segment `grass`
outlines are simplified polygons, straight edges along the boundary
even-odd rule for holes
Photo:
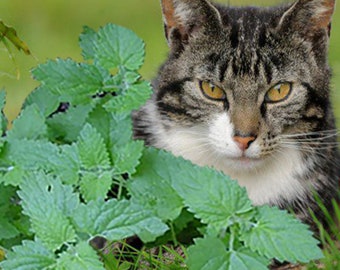
[[[327,219],[327,226],[330,228],[326,231],[323,225],[317,220],[314,215],[314,222],[318,225],[320,236],[320,240],[324,248],[323,252],[325,257],[319,262],[315,263],[310,263],[307,267],[308,270],[324,269],[329,270],[336,270],[340,269],[340,233],[339,229],[340,221],[340,207],[337,202],[333,201],[334,216],[330,212],[330,211],[320,204],[319,204]]]

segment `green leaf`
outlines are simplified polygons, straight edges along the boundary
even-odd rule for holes
[[[54,168],[54,172],[59,176],[63,183],[68,184],[77,184],[79,179],[79,176],[81,169],[80,170],[81,162],[80,164],[78,149],[76,144],[71,144],[73,145],[64,145],[60,146],[61,152],[59,161],[55,167]]]
[[[0,176],[0,182],[2,182],[6,185],[18,186],[21,182],[25,174],[25,172],[21,167],[17,166],[11,166],[7,168],[7,172],[2,176]]]
[[[103,169],[109,169],[111,164],[107,150],[103,139],[97,131],[90,124],[86,124],[80,133],[77,144],[81,163],[86,169],[92,169],[96,168]]]
[[[122,174],[126,173],[130,175],[134,174],[136,172],[136,168],[139,164],[139,161],[142,155],[142,152],[144,148],[144,143],[141,141],[130,141],[130,142],[126,144],[123,146],[119,146],[115,147],[111,150],[114,167],[114,173],[117,174]]]
[[[21,210],[16,201],[16,188],[9,186],[5,186],[2,184],[0,184],[0,225],[1,223],[0,230],[0,240],[13,238],[21,234],[15,225],[15,220],[17,220]]]
[[[0,93],[0,137],[6,131],[7,127],[7,120],[3,112],[3,111],[5,104],[5,100],[6,92],[3,90],[1,90]]]
[[[82,49],[82,54],[85,60],[87,60],[94,59],[95,55],[95,47],[98,41],[97,38],[97,34],[94,30],[87,26],[85,26],[83,27],[83,31],[81,34],[79,38],[79,44]]]
[[[52,118],[47,119],[47,123],[49,130],[50,138],[54,140],[60,140],[66,143],[74,142],[77,138],[84,125],[87,118],[92,109],[91,105],[87,104],[87,105],[70,106],[66,112],[54,114]]]
[[[110,189],[113,182],[112,177],[112,173],[109,171],[104,171],[100,172],[83,172],[83,173],[80,184],[80,189],[81,193],[86,201],[101,199],[102,199],[106,198],[107,194]]]
[[[239,187],[237,183],[231,180],[223,174],[208,168],[192,168],[191,164],[182,162],[177,171],[185,171],[188,175],[185,181],[179,174],[176,178],[173,183],[175,189],[183,199],[190,212],[194,213],[196,217],[200,218],[202,222],[206,224],[216,232],[218,232],[221,228],[225,228],[232,224],[243,215],[252,210],[252,206],[245,189]],[[244,215],[247,220],[249,215]]]
[[[20,232],[17,229],[8,219],[8,217],[6,217],[0,216],[0,222],[1,226],[0,235],[0,239],[9,239],[18,236]]]
[[[40,86],[31,92],[24,102],[24,108],[25,108],[31,105],[36,104],[40,111],[42,115],[46,117],[50,115],[57,110],[58,107],[60,103],[59,101],[59,97],[57,95],[53,94],[45,87]]]
[[[138,70],[144,62],[144,43],[137,35],[130,30],[113,24],[108,24],[100,29],[99,30],[95,39],[92,31],[88,31],[84,34],[90,35],[85,38],[83,37],[82,47],[86,56],[93,55],[93,51],[88,49],[89,46],[93,47],[95,64],[96,63],[107,69],[115,68],[119,66],[123,66],[130,70]]]
[[[9,142],[7,150],[7,155],[10,160],[21,168],[30,170],[37,169],[47,169],[51,170],[59,164],[60,160],[59,147],[49,142],[44,141],[26,140],[20,140],[16,139]]]
[[[10,141],[14,139],[29,139],[33,140],[40,139],[47,137],[47,127],[45,123],[45,119],[39,109],[37,105],[33,104],[24,109],[21,113],[19,117],[14,121],[12,129],[8,132],[7,136],[7,140]]]
[[[123,146],[128,143],[132,140],[132,123],[130,114],[113,114],[112,117],[110,124],[110,136],[111,146]]]
[[[143,81],[139,83],[131,85],[128,89],[118,96],[114,97],[105,104],[104,103],[104,107],[107,111],[117,113],[126,113],[139,108],[140,106],[144,105],[147,100],[151,97],[152,92],[151,87],[149,82]]]
[[[262,257],[257,253],[253,252],[249,249],[245,248],[242,248],[236,251],[232,251],[230,255],[230,269],[235,270],[239,270],[243,269],[246,270],[250,269],[263,270],[267,270],[270,263],[270,260]]]
[[[55,257],[54,253],[49,250],[39,241],[31,241],[23,240],[22,245],[13,247],[13,251],[9,252],[6,260],[0,263],[0,267],[4,270],[20,270],[41,269],[46,269],[51,266],[55,264]]]
[[[208,270],[212,269],[231,270],[247,270],[251,269],[262,270],[266,270],[270,262],[269,260],[263,258],[257,254],[246,248],[242,248],[238,250],[228,250],[222,240],[217,238],[211,237],[207,237],[202,239],[195,239],[195,245],[188,248],[188,254],[187,265],[190,270]]]
[[[227,253],[226,248],[224,244],[220,239],[211,237],[207,237],[203,239],[195,239],[195,245],[188,248],[187,253],[188,251],[187,265],[190,270],[223,270],[230,269],[230,254]]]
[[[148,149],[144,156],[152,155],[152,159],[147,162],[149,169],[146,175],[150,175],[157,179],[171,179],[171,185],[184,201],[190,212],[194,213],[196,217],[200,218],[203,222],[213,228],[215,232],[219,232],[221,228],[225,228],[233,223],[236,215],[239,219],[242,214],[248,213],[252,208],[252,206],[245,189],[239,187],[235,181],[231,181],[228,177],[214,170],[207,168],[202,168],[194,165],[183,158],[175,157],[171,154],[164,151],[160,151]],[[159,196],[165,196],[166,190]],[[155,192],[148,192],[154,196]],[[150,170],[155,170],[153,174]]]
[[[307,229],[309,228],[291,215],[290,215],[285,211],[281,211],[276,208],[271,208],[267,205],[262,207],[258,208],[257,223],[248,231],[244,232],[241,236],[241,238],[250,249],[268,258],[275,258],[280,261],[298,262],[302,262],[306,263],[310,261],[322,258],[323,256],[322,252],[318,246],[318,241],[312,237],[312,232]]]
[[[77,210],[74,215],[74,223],[77,227],[77,230],[90,236],[100,235],[105,237],[110,240],[120,240],[137,234],[142,240],[144,242],[151,242],[155,240],[155,238],[163,234],[168,228],[161,220],[157,218],[149,211],[140,206],[125,200],[119,201],[112,199],[105,202],[101,200],[95,201],[91,201],[86,205],[82,204]]]
[[[44,87],[45,87],[54,94],[60,95],[60,101],[65,102],[69,102],[73,105],[88,103],[91,101],[93,95],[105,91],[105,81],[110,79],[110,73],[102,68],[83,63],[77,63],[69,59],[65,60],[58,59],[55,61],[49,61],[46,63],[40,65],[32,71],[34,78],[40,81]]]
[[[99,260],[99,256],[97,255],[96,251],[91,248],[86,242],[80,242],[80,243],[61,254],[57,262],[56,270],[80,270],[78,269],[87,270],[105,270],[103,263]]]
[[[133,176],[132,181],[128,182],[128,188],[133,200],[138,201],[138,203],[153,211],[157,216],[163,220],[172,220],[179,216],[184,205],[183,204],[182,199],[173,188],[171,185],[171,180],[172,174],[176,175],[178,173],[172,164],[176,163],[176,158],[164,152],[160,152],[155,149],[146,149],[141,160],[141,164],[138,168],[138,172]]]
[[[21,185],[21,189],[18,194],[22,201],[23,212],[31,218],[32,228],[38,238],[51,250],[56,250],[66,243],[75,241],[75,231],[70,222],[69,217],[74,214],[74,210],[78,207],[79,200],[76,194],[73,194],[73,190],[71,186],[63,186],[59,180],[40,172],[30,173],[29,175]]]
[[[102,104],[97,104],[97,105],[89,114],[86,121],[88,123],[98,131],[103,139],[104,139],[105,144],[109,147],[111,142],[110,139],[110,127],[112,116],[112,114],[107,112],[102,106]]]

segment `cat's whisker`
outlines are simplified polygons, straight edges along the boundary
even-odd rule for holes
[[[339,130],[335,129],[330,129],[332,130],[326,130],[316,131],[300,133],[290,134],[282,134],[279,136],[284,137],[297,137],[306,136],[321,135],[319,134],[324,135],[328,134],[337,135],[339,134]]]

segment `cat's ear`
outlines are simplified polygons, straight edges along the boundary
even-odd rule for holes
[[[190,38],[209,32],[217,31],[221,29],[221,18],[217,9],[207,0],[161,0],[165,32],[169,45],[174,50],[179,50],[189,42]]]
[[[327,32],[329,36],[332,15],[334,11],[335,5],[335,0],[297,0],[283,15],[279,23],[279,28],[284,28],[288,27],[295,31],[299,32],[305,36],[313,36],[321,31]]]

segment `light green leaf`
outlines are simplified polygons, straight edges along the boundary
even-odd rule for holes
[[[257,223],[248,231],[244,232],[241,236],[241,238],[250,249],[268,258],[275,258],[280,261],[299,262],[306,262],[322,258],[323,256],[322,252],[318,246],[318,241],[312,237],[312,232],[307,229],[309,228],[291,215],[290,215],[285,211],[281,211],[276,208],[271,208],[267,205],[262,207],[258,208]]]
[[[145,156],[151,155],[152,159],[148,162],[149,170],[155,170],[157,179],[171,179],[171,185],[183,200],[189,211],[193,213],[205,223],[209,225],[215,232],[219,232],[221,228],[225,228],[233,223],[236,215],[240,218],[240,216],[252,210],[252,206],[245,189],[239,187],[237,183],[231,180],[226,176],[214,170],[207,168],[203,168],[190,164],[192,163],[181,158],[176,158],[171,154],[164,151],[160,151],[152,149],[146,149]]]
[[[174,168],[173,164],[176,164],[176,159],[169,154],[162,152],[161,153],[154,149],[146,149],[141,160],[141,164],[138,168],[138,171],[128,183],[128,189],[134,201],[138,201],[139,204],[143,205],[155,213],[155,215],[164,220],[172,220],[179,216],[184,205],[181,198],[171,185],[171,178],[173,173],[175,177],[179,172]],[[184,178],[184,181],[189,180]]]
[[[89,104],[86,105],[70,106],[66,112],[54,114],[52,118],[47,119],[47,124],[49,128],[49,132],[50,136],[49,137],[53,140],[64,141],[62,142],[68,143],[76,141],[77,138],[84,125],[87,118],[93,107]]]
[[[82,49],[82,54],[84,59],[87,60],[94,59],[95,53],[95,49],[96,45],[98,42],[97,38],[97,34],[94,30],[87,26],[85,26],[83,27],[83,31],[81,34],[79,38],[79,44]]]
[[[20,168],[29,170],[36,169],[52,169],[58,165],[60,161],[59,147],[49,142],[43,141],[28,140],[24,140],[12,139],[8,145],[7,152],[8,157],[14,164],[19,165]]]
[[[82,204],[77,210],[73,216],[75,225],[76,225],[79,232],[85,233],[92,237],[93,236],[100,235],[105,237],[110,240],[120,240],[137,234],[143,242],[150,242],[155,240],[155,238],[163,234],[169,228],[157,218],[149,211],[140,206],[136,205],[129,201],[124,200],[120,201],[112,199],[105,202],[101,200],[95,201],[91,201],[86,205]]]
[[[100,172],[83,172],[80,183],[80,189],[81,193],[86,201],[101,199],[105,199],[109,190],[110,190],[111,186],[113,182],[112,177],[112,173],[109,171],[102,171]]]
[[[130,70],[138,70],[144,62],[144,43],[137,35],[130,30],[113,24],[109,24],[99,29],[96,38],[93,38],[93,32],[87,30],[86,34],[90,36],[85,39],[83,35],[82,48],[86,48],[86,56],[93,55],[93,51],[88,49],[89,45],[93,46],[95,63],[98,64],[107,69],[115,68],[119,66],[123,66]]]
[[[72,185],[73,184],[77,184],[79,179],[80,170],[81,162],[80,164],[78,149],[76,144],[71,144],[73,145],[62,145],[60,146],[61,152],[59,161],[54,168],[54,172],[59,176],[63,183]]]
[[[110,124],[110,135],[111,147],[118,146],[123,146],[128,143],[132,140],[132,123],[130,114],[112,114],[112,118]]]
[[[224,244],[220,239],[211,237],[207,237],[203,239],[195,239],[195,245],[188,248],[187,253],[188,251],[187,265],[190,270],[223,270],[230,269],[230,254],[228,254],[226,248]]]
[[[40,172],[35,173],[30,173],[23,183],[20,185],[21,189],[18,194],[22,201],[23,212],[30,217],[32,225],[32,229],[38,238],[51,250],[56,250],[66,243],[75,241],[75,230],[70,222],[69,217],[74,214],[74,210],[78,207],[79,201],[77,195],[73,194],[73,190],[71,186],[63,186],[59,180]]]
[[[123,146],[119,146],[115,147],[111,150],[114,167],[114,173],[117,174],[122,174],[126,173],[130,175],[134,174],[139,163],[139,159],[141,158],[143,149],[144,149],[144,143],[141,141],[131,141],[129,142]]]
[[[77,144],[81,163],[86,169],[95,169],[93,168],[102,169],[109,169],[111,164],[107,150],[103,139],[97,131],[90,124],[86,124],[80,133]]]
[[[222,240],[214,237],[208,237],[201,239],[195,239],[195,245],[188,248],[188,254],[187,265],[190,270],[209,270],[214,269],[219,270],[247,270],[251,269],[262,270],[266,270],[270,262],[268,259],[264,259],[259,255],[246,248],[242,248],[237,250],[228,250]]]
[[[54,61],[51,60],[44,64],[40,65],[36,68],[32,72],[35,79],[39,80],[42,84],[45,87],[54,94],[58,94],[60,102],[69,102],[73,105],[88,103],[91,101],[93,95],[105,91],[105,81],[110,79],[110,72],[101,68],[96,66],[83,63],[77,63],[69,59],[65,60],[58,59]]]
[[[264,258],[257,253],[253,252],[249,249],[245,248],[242,248],[236,251],[232,251],[230,254],[230,270],[247,270],[251,269],[262,270],[267,270],[270,263],[269,259]]]
[[[46,117],[50,115],[57,110],[57,109],[59,105],[60,104],[58,95],[53,94],[45,87],[40,86],[31,92],[24,102],[24,108],[25,108],[31,105],[36,104],[40,111],[42,115]]]
[[[104,103],[104,107],[107,111],[117,113],[126,113],[139,108],[140,106],[144,105],[147,100],[151,97],[152,92],[151,88],[150,83],[145,81],[139,82],[141,83],[131,85],[128,89],[118,96],[114,97],[105,104]]]
[[[22,181],[25,174],[25,172],[21,167],[17,166],[11,166],[7,168],[7,172],[2,176],[0,178],[0,182],[2,182],[6,185],[18,186],[21,182]]]
[[[23,240],[22,245],[13,247],[13,251],[9,252],[6,257],[7,259],[0,263],[0,267],[4,270],[21,270],[42,269],[46,269],[51,266],[55,264],[55,257],[54,253],[49,250],[39,241],[31,241]]]
[[[141,76],[140,75],[140,74],[135,71],[131,71],[122,66],[121,65],[118,69],[118,71],[111,79],[111,84],[116,86],[117,93],[119,93],[119,94],[128,89],[134,84],[137,83]]]
[[[45,123],[45,119],[36,104],[32,104],[24,109],[16,120],[14,120],[12,129],[8,132],[7,136],[7,140],[10,141],[14,139],[29,139],[33,140],[40,139],[47,137],[47,127]]]
[[[57,262],[56,270],[105,270],[103,264],[100,260],[98,255],[95,250],[91,247],[85,242],[80,242],[80,243],[61,254]]]
[[[102,106],[102,104],[97,104],[97,105],[89,114],[86,120],[87,124],[88,123],[98,131],[103,139],[105,143],[109,148],[110,144],[110,127],[112,116],[112,114],[107,112]]]

